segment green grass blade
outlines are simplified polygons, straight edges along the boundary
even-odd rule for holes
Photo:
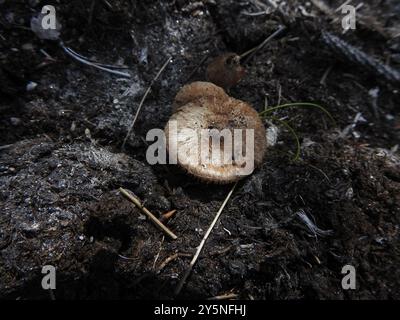
[[[275,106],[267,109],[259,113],[260,116],[264,116],[269,113],[276,110],[291,107],[309,107],[316,108],[320,110],[326,114],[336,127],[336,122],[335,120],[329,111],[328,111],[323,107],[317,104],[304,102],[297,102],[295,103],[291,103]]]

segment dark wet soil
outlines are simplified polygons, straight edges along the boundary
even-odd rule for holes
[[[231,187],[207,185],[187,176],[174,166],[150,166],[146,160],[146,132],[153,128],[163,128],[171,112],[172,100],[182,84],[203,79],[205,67],[210,58],[227,51],[242,53],[261,42],[281,25],[287,25],[285,33],[265,46],[246,63],[247,75],[229,94],[250,103],[261,112],[267,100],[269,106],[292,102],[313,102],[324,106],[335,118],[336,126],[318,110],[293,108],[276,111],[273,116],[288,122],[296,131],[301,143],[300,160],[292,161],[296,148],[293,137],[287,129],[271,119],[280,130],[278,143],[269,149],[264,164],[252,175],[240,182],[211,235],[192,273],[178,298],[206,298],[232,292],[245,299],[400,299],[400,159],[398,150],[400,134],[400,86],[386,81],[360,66],[341,58],[321,41],[320,32],[326,30],[395,69],[400,70],[400,7],[397,1],[372,1],[360,10],[361,23],[343,35],[340,20],[332,20],[314,5],[305,1],[292,1],[267,15],[249,16],[245,12],[261,12],[268,1],[109,1],[81,1],[59,1],[55,4],[62,27],[61,37],[66,44],[81,54],[105,63],[128,65],[132,79],[126,79],[82,65],[65,55],[56,43],[38,39],[30,29],[30,18],[41,10],[41,1],[0,1],[0,297],[4,299],[50,299],[49,292],[41,289],[42,265],[54,265],[57,271],[56,299],[170,299],[196,248]],[[117,191],[120,186],[129,189],[144,201],[146,207],[157,216],[174,209],[178,212],[166,223],[178,236],[178,240],[169,240]],[[173,59],[152,87],[125,148],[120,148],[142,96],[169,55]],[[343,290],[341,269],[346,263],[356,267],[357,290]],[[25,89],[32,81],[38,85],[31,92]],[[341,3],[325,1],[335,10]],[[320,81],[329,68],[324,85]]]

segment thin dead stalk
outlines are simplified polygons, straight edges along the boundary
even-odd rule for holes
[[[225,300],[238,299],[239,295],[234,293],[230,293],[222,295],[221,295],[208,298],[207,300]]]
[[[160,255],[162,248],[163,243],[165,238],[165,236],[163,236],[161,242],[160,241],[160,246],[157,254],[153,263],[153,271],[155,268],[155,266]]]
[[[191,257],[191,254],[181,253],[176,253],[168,257],[161,263],[157,269],[157,273],[158,273],[164,269],[169,263],[173,261],[179,257]]]
[[[133,120],[131,123],[126,136],[123,142],[122,147],[123,149],[130,135],[138,116],[145,100],[150,92],[153,85],[167,66],[171,60],[172,58],[173,57],[168,57],[168,58],[151,82],[140,102],[137,110]]]
[[[175,291],[175,295],[178,295],[183,287],[195,264],[205,244],[205,243],[214,227],[226,205],[234,191],[237,185],[237,182],[236,182],[226,197],[208,229],[198,247],[192,259],[188,268],[179,282],[177,287]]]
[[[119,190],[125,197],[136,205],[145,215],[149,217],[152,222],[164,232],[171,238],[174,240],[178,237],[167,227],[161,222],[147,209],[142,205],[140,201],[127,190],[122,188],[119,188]]]
[[[242,12],[243,15],[249,16],[256,17],[264,15],[267,15],[271,13],[271,10],[266,9],[268,10],[257,12]]]
[[[287,28],[284,26],[280,26],[275,32],[265,39],[262,43],[255,47],[251,49],[240,55],[240,60],[241,60],[247,56],[250,56],[247,58],[247,62],[250,59],[253,54],[263,48],[268,42],[276,37]]]

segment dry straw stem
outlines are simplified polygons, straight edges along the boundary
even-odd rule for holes
[[[178,237],[167,227],[161,222],[147,209],[142,205],[140,201],[127,190],[122,188],[119,188],[119,190],[125,197],[136,205],[143,213],[149,217],[152,222],[170,237],[174,240]]]
[[[265,39],[262,43],[255,47],[251,49],[240,55],[240,60],[241,60],[247,56],[250,55],[247,59],[247,61],[250,60],[251,56],[256,52],[264,47],[268,42],[276,37],[287,28],[284,26],[280,26],[275,32]]]
[[[182,278],[179,282],[177,287],[175,291],[175,295],[178,295],[183,287],[195,264],[205,244],[205,243],[214,227],[226,205],[234,191],[237,185],[237,181],[228,194],[225,199],[213,220],[210,226],[205,234],[192,259],[188,268],[185,272]]]
[[[157,269],[157,273],[158,273],[163,269],[172,261],[178,258],[179,257],[191,257],[191,254],[181,253],[175,253],[164,260]]]
[[[234,293],[227,293],[227,294],[211,297],[206,300],[225,300],[238,299],[239,297],[239,295]]]
[[[133,120],[128,130],[128,132],[123,142],[122,147],[123,149],[126,143],[126,142],[130,135],[138,116],[145,100],[150,92],[153,85],[167,66],[171,60],[172,58],[173,57],[169,57],[160,69],[154,78],[151,82],[140,102],[139,106],[137,110]]]

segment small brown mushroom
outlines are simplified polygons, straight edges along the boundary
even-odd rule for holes
[[[258,114],[249,104],[228,96],[223,89],[210,83],[200,82],[196,82],[184,86],[178,94],[175,103],[179,107],[169,120],[165,129],[167,146],[170,154],[176,154],[177,163],[190,174],[207,182],[220,183],[228,183],[236,181],[251,173],[255,168],[261,164],[267,147],[266,134],[264,126]],[[213,153],[217,147],[221,152],[219,157],[213,158]],[[207,151],[205,159],[202,149],[203,145]],[[222,132],[229,133],[228,137],[219,133]],[[212,143],[214,137],[219,145]],[[225,154],[232,157],[226,161]],[[209,135],[204,136],[205,130]],[[248,167],[249,163],[253,166]]]
[[[173,113],[180,107],[188,103],[196,100],[202,97],[212,97],[227,98],[228,96],[223,89],[209,82],[197,81],[186,85],[182,87],[175,97],[173,105]]]
[[[241,80],[245,73],[245,69],[241,66],[240,61],[240,56],[234,53],[226,53],[217,57],[209,64],[207,68],[206,73],[207,80],[227,90],[228,90],[235,85]]]

